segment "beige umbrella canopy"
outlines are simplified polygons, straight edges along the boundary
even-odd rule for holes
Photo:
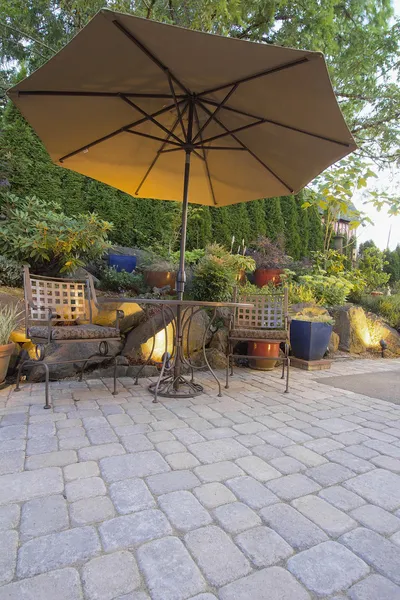
[[[182,238],[185,245],[187,201],[210,206],[224,206],[254,199],[284,195],[298,191],[323,170],[355,149],[356,145],[346,125],[333,92],[323,54],[243,41],[188,30],[102,9],[73,40],[42,67],[7,93],[39,135],[55,163],[140,197],[184,201]],[[182,261],[178,281],[184,266]]]
[[[11,89],[9,95],[43,141],[54,163],[111,185],[135,196],[182,201],[184,150],[192,150],[189,201],[210,206],[222,206],[260,198],[284,195],[298,191],[323,170],[356,148],[336,101],[322,54],[242,41],[188,30],[102,9],[71,42],[35,73]],[[189,116],[194,121],[190,133]]]

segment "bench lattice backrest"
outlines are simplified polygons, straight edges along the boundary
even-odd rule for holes
[[[48,321],[50,308],[58,321],[74,321],[79,318],[83,320],[89,320],[91,315],[87,316],[88,308],[90,305],[90,287],[89,280],[81,280],[77,281],[69,279],[55,278],[48,278],[36,275],[30,274],[28,269],[25,269],[24,276],[25,299],[29,318],[35,321]]]
[[[286,290],[282,293],[278,293],[250,295],[240,295],[237,300],[242,303],[250,303],[254,305],[252,308],[237,308],[235,312],[235,318],[234,327],[246,329],[285,329],[286,325],[287,303],[287,293]]]

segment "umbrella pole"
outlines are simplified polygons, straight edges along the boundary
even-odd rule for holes
[[[184,181],[183,201],[181,225],[180,255],[179,268],[177,275],[177,294],[179,300],[183,300],[183,297],[186,279],[185,266],[185,254],[186,246],[187,226],[188,204],[188,193],[190,169],[191,150],[186,150],[185,164]]]
[[[185,164],[184,181],[183,201],[181,229],[180,252],[179,269],[177,275],[177,290],[178,300],[183,300],[184,289],[186,280],[185,263],[185,257],[187,226],[188,204],[188,193],[190,169],[191,150],[186,150]],[[182,311],[181,306],[177,305],[176,333],[176,355],[174,369],[174,389],[178,391],[179,387],[182,361],[181,359],[183,350]]]
[[[187,136],[186,134],[187,146],[185,149],[185,165],[184,174],[183,199],[181,229],[179,269],[177,275],[177,290],[178,300],[183,300],[184,289],[186,280],[185,263],[185,257],[187,230],[188,202],[188,194],[190,174],[190,165],[191,159],[194,110],[194,103],[192,98],[189,104],[188,119]],[[183,351],[182,311],[180,306],[177,307],[176,344],[176,355],[174,369],[174,389],[178,391],[180,380]]]
[[[178,300],[183,300],[183,294],[185,290],[186,277],[185,266],[186,236],[189,193],[190,161],[192,150],[193,125],[194,107],[193,99],[189,102],[188,125],[186,137],[187,146],[185,149],[185,172],[183,178],[182,218],[181,235],[181,242],[179,260],[179,270],[177,276],[177,284]],[[178,391],[181,377],[181,372],[183,352],[182,309],[178,305],[176,317],[176,352],[174,370],[174,389]]]

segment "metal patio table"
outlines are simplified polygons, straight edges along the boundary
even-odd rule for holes
[[[194,397],[204,392],[203,387],[195,381],[194,374],[196,370],[207,368],[217,383],[218,387],[218,396],[222,396],[221,384],[216,374],[212,368],[207,357],[206,348],[207,337],[217,316],[218,308],[252,308],[254,304],[235,302],[207,302],[183,300],[150,299],[123,297],[115,299],[121,302],[148,306],[150,305],[160,307],[161,311],[163,329],[165,333],[165,345],[160,372],[157,382],[150,384],[149,389],[154,395],[154,402],[158,402],[158,397],[183,398]],[[202,346],[204,365],[199,366],[193,364],[190,354],[189,343],[191,327],[194,317],[200,312],[207,309],[213,312],[203,335]],[[139,370],[136,376],[135,384],[138,384],[139,377],[145,366],[149,364],[152,359],[156,343],[156,336],[158,332],[154,326],[152,337],[153,341],[151,351],[146,361]],[[172,329],[172,336],[168,337],[168,327],[171,323]],[[183,370],[189,371],[189,378],[183,374]],[[99,299],[99,303],[105,303],[105,299]],[[172,347],[169,352],[169,344],[172,340]]]

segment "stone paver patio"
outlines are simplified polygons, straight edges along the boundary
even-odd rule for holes
[[[19,395],[4,389],[0,394],[0,600],[237,600],[305,600],[313,598],[364,600],[400,600],[400,406],[316,382],[324,377],[400,370],[400,360],[357,361],[335,364],[329,372],[307,373],[292,369],[291,394],[282,394],[284,387],[278,372],[267,373],[238,370],[226,395],[218,399],[212,381],[202,376],[207,394],[188,400],[167,400],[155,406],[144,381],[137,387],[131,378],[119,379],[119,396],[110,394],[111,380],[52,383],[53,410],[43,411],[43,385],[25,385]],[[400,396],[400,390],[393,389],[393,398]]]

